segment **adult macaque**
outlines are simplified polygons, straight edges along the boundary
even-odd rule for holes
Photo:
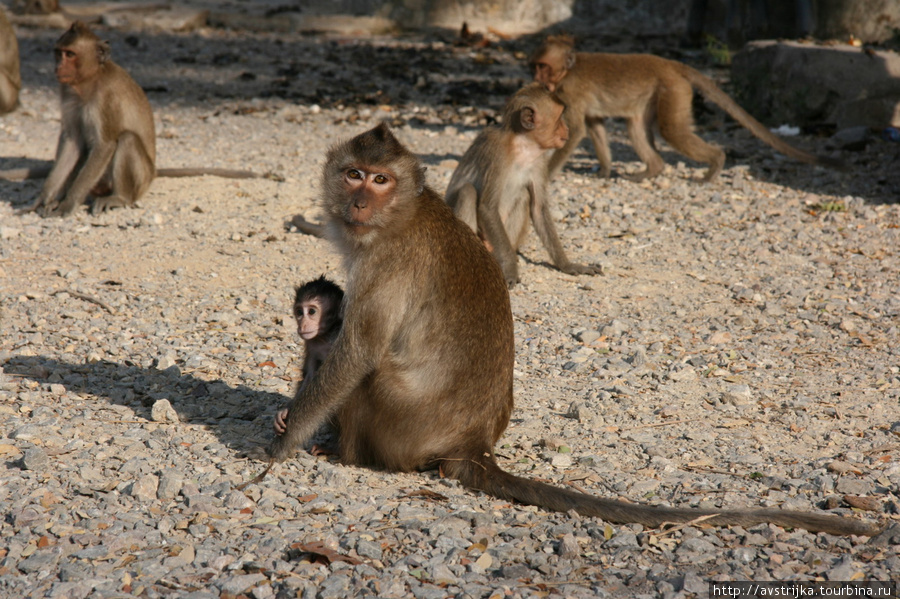
[[[21,86],[20,64],[17,38],[3,8],[0,6],[0,114],[5,114],[14,110],[18,105],[18,97]]]
[[[569,274],[600,274],[601,266],[587,266],[570,262],[566,256],[551,217],[548,204],[548,165],[552,152],[566,146],[568,130],[563,118],[565,107],[558,97],[538,83],[533,83],[518,91],[507,104],[503,112],[502,127],[487,127],[476,139],[462,158],[450,181],[446,194],[446,201],[460,219],[476,231],[498,260],[508,285],[512,286],[518,282],[517,251],[527,235],[531,222],[548,253],[555,268]]]
[[[270,463],[285,460],[325,422],[334,416],[339,428],[339,456],[344,463],[394,471],[415,471],[435,467],[469,487],[508,501],[515,501],[565,512],[571,509],[615,523],[637,522],[653,528],[667,522],[686,522],[708,514],[707,524],[747,526],[763,522],[837,534],[873,535],[880,527],[854,519],[812,513],[775,510],[712,511],[649,506],[604,499],[516,476],[502,470],[496,463],[492,448],[507,426],[513,407],[514,339],[509,294],[501,269],[474,232],[454,215],[438,194],[425,185],[424,168],[383,124],[329,150],[323,174],[322,195],[329,223],[327,231],[343,255],[348,274],[342,328],[317,374],[299,389],[289,409],[285,433],[275,438],[269,448]]]
[[[603,177],[611,176],[611,155],[603,118],[620,117],[627,119],[628,133],[636,152],[648,168],[635,175],[622,175],[635,182],[658,175],[663,169],[663,160],[654,148],[652,128],[656,123],[662,136],[678,151],[690,158],[709,165],[704,180],[713,180],[723,168],[726,154],[719,148],[705,142],[693,132],[692,101],[694,87],[698,88],[705,97],[720,107],[757,137],[781,153],[803,162],[843,168],[841,161],[814,155],[789,145],[746,112],[708,78],[687,65],[647,54],[574,53],[574,40],[568,36],[549,36],[532,56],[531,65],[535,79],[560,96],[567,106],[567,123],[571,129],[568,143],[555,153],[550,163],[550,170],[555,176],[588,131],[592,140]]]
[[[322,276],[297,288],[293,308],[293,312],[297,325],[298,333],[305,344],[305,354],[302,370],[303,378],[298,388],[298,393],[307,385],[326,358],[341,328],[342,321],[340,315],[344,292],[338,285]],[[288,413],[286,408],[276,414],[273,425],[276,434],[283,434],[285,430],[285,423]]]
[[[38,210],[44,215],[66,216],[84,204],[89,194],[93,196],[92,211],[96,213],[115,207],[133,206],[147,189],[156,174],[155,130],[151,107],[143,91],[125,70],[111,60],[109,44],[101,40],[83,23],[75,22],[59,39],[55,45],[56,75],[61,87],[62,106],[61,129],[55,161],[39,196],[26,211]],[[171,169],[159,173],[171,176],[190,176],[206,174],[244,178],[259,176],[245,171],[231,171],[224,169]],[[9,177],[13,174],[30,177],[41,174],[39,169],[21,169],[0,174]]]

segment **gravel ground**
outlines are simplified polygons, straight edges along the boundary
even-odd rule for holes
[[[303,452],[242,492],[235,487],[262,470],[243,453],[270,440],[272,415],[287,401],[299,377],[301,347],[289,315],[292,286],[325,273],[343,282],[340,260],[328,244],[285,227],[295,213],[315,219],[319,170],[328,145],[389,119],[401,139],[425,161],[432,186],[444,190],[458,158],[527,75],[520,63],[535,39],[470,49],[433,36],[352,39],[207,31],[139,36],[104,30],[116,57],[148,91],[157,121],[159,166],[243,167],[284,176],[277,180],[157,179],[138,208],[64,220],[14,214],[39,191],[39,182],[0,184],[0,597],[409,597],[705,597],[709,580],[889,580],[900,572],[897,535],[870,541],[772,527],[650,530],[508,504],[462,488],[435,473],[391,474],[349,467]],[[668,151],[665,175],[644,184],[597,179],[587,144],[552,185],[557,225],[570,258],[605,265],[603,277],[573,277],[552,270],[534,234],[521,251],[521,283],[511,294],[516,333],[516,411],[497,449],[502,466],[514,472],[606,496],[687,506],[783,506],[897,521],[900,478],[900,218],[900,145],[872,138],[864,149],[841,154],[853,167],[849,174],[816,169],[781,158],[716,112],[705,111],[698,122],[701,135],[728,148],[730,160],[717,183],[700,184],[704,168]],[[23,108],[0,119],[0,169],[52,158],[59,124],[50,48],[58,32],[21,29],[24,79]],[[614,155],[619,172],[639,168],[619,126],[613,129]],[[642,37],[621,41],[616,49],[672,51],[671,40]],[[826,137],[793,137],[801,147],[831,153]],[[728,72],[705,68],[723,82]]]

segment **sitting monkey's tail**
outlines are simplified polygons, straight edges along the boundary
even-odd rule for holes
[[[279,180],[279,176],[271,173],[262,174],[251,171],[220,168],[165,168],[156,170],[156,176],[172,178],[183,177],[212,176],[223,178],[243,179],[264,178]],[[0,179],[17,181],[47,177],[51,171],[52,163],[51,164],[13,169],[0,170]]]
[[[885,527],[850,518],[806,512],[771,509],[711,510],[652,506],[602,498],[516,476],[501,469],[496,463],[492,455],[486,453],[479,458],[441,461],[441,469],[444,474],[458,480],[465,486],[498,498],[541,507],[561,512],[573,510],[584,516],[596,516],[608,522],[618,524],[637,523],[653,529],[667,523],[684,523],[693,521],[718,526],[750,526],[762,523],[769,523],[788,528],[800,528],[813,532],[824,532],[837,535],[873,536],[882,531]]]
[[[0,170],[0,179],[12,181],[21,181],[31,179],[44,178],[48,176],[51,170],[52,163],[44,165],[12,169]]]
[[[251,171],[221,168],[208,168],[202,167],[194,168],[190,167],[188,168],[165,168],[157,169],[156,174],[159,177],[173,178],[186,177],[211,176],[222,178],[242,179],[263,178],[272,178],[267,174],[262,174]]]

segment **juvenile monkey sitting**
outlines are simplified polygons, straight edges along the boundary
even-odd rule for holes
[[[565,253],[551,217],[547,190],[549,179],[548,163],[553,151],[565,147],[570,134],[564,120],[565,106],[558,96],[537,83],[532,83],[519,90],[509,101],[503,111],[501,127],[489,127],[482,131],[463,156],[448,185],[446,200],[456,216],[476,232],[498,261],[508,285],[513,287],[519,280],[516,252],[526,237],[532,224],[556,268],[568,274],[600,274],[603,267],[570,262]]]
[[[40,195],[24,212],[38,211],[45,216],[68,216],[82,206],[89,196],[93,197],[92,212],[102,212],[112,208],[133,206],[145,193],[156,176],[180,177],[206,175],[233,178],[254,178],[260,175],[248,171],[212,168],[192,168],[156,169],[156,142],[153,116],[150,104],[143,90],[126,71],[112,60],[110,45],[98,37],[83,22],[77,21],[58,39],[54,47],[56,66],[55,73],[61,89],[61,129],[52,169],[18,169],[0,172],[0,178],[13,179],[47,176]]]

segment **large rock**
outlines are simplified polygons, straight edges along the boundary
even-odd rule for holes
[[[747,44],[743,50],[734,56],[732,63],[732,80],[739,103],[758,118],[771,125],[790,124],[804,126],[824,124],[836,125],[840,129],[862,125],[879,129],[888,126],[900,126],[900,54],[887,51],[867,51],[851,46],[821,46],[791,42],[758,41]]]

